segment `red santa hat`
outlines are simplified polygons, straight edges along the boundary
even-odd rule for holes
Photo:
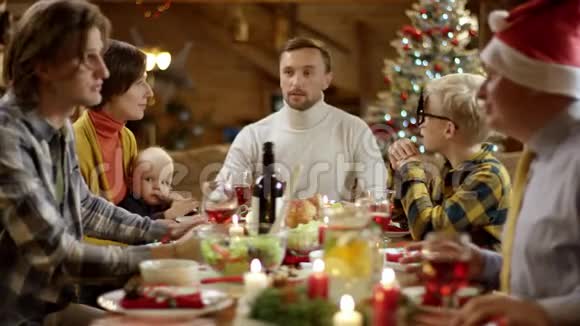
[[[580,0],[534,0],[516,8],[509,13],[502,11],[491,12],[489,19],[490,26],[495,35],[481,53],[481,57],[484,63],[514,82],[532,89],[548,93],[566,95],[580,100]]]

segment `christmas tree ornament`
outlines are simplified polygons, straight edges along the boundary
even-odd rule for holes
[[[151,3],[150,5],[147,5],[144,0],[136,0],[135,3],[143,12],[143,16],[146,18],[157,18],[164,12],[168,10],[171,6],[173,0],[165,0],[160,3],[159,2],[155,3]]]
[[[400,97],[403,102],[406,102],[408,98],[408,93],[404,91],[402,93],[401,91]]]

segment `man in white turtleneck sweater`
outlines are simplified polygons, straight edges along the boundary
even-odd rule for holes
[[[219,177],[224,179],[229,173],[238,174],[249,170],[254,178],[261,173],[262,143],[269,141],[273,142],[277,169],[283,180],[288,180],[294,166],[302,165],[302,171],[297,181],[294,198],[306,198],[318,193],[325,195],[334,200],[352,200],[352,191],[356,184],[356,191],[385,188],[387,172],[375,139],[368,125],[359,118],[325,103],[323,91],[328,88],[332,79],[331,60],[328,51],[317,42],[306,38],[298,38],[288,41],[280,57],[280,83],[284,99],[284,107],[279,111],[242,129],[232,144]]]

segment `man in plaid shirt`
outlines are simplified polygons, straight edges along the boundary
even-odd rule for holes
[[[501,231],[506,219],[510,189],[510,179],[507,170],[492,154],[491,145],[481,145],[489,133],[477,104],[476,95],[484,80],[482,76],[467,74],[453,74],[430,82],[420,97],[417,113],[418,122],[426,150],[439,152],[444,155],[451,167],[445,171],[442,184],[435,182],[430,191],[424,167],[415,145],[407,139],[398,140],[390,147],[390,161],[396,172],[396,183],[400,185],[401,201],[409,222],[409,228],[414,239],[422,239],[430,231],[437,230],[469,233],[474,243],[489,248],[496,247],[500,242]]]
[[[68,118],[77,105],[89,106],[99,103],[101,83],[109,74],[102,57],[109,32],[109,23],[96,6],[80,0],[44,0],[35,3],[26,11],[19,22],[5,57],[5,80],[9,81],[9,90],[0,102],[0,222],[0,325],[36,325],[52,320],[74,324],[74,319],[84,324],[97,314],[97,309],[72,304],[74,284],[125,277],[137,271],[139,261],[151,258],[197,258],[198,242],[189,235],[172,244],[156,246],[103,247],[86,244],[81,241],[84,234],[131,244],[150,242],[168,235],[176,237],[187,231],[173,223],[157,222],[127,212],[90,193],[80,174],[76,155],[72,128]]]

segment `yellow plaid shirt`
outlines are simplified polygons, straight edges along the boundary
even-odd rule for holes
[[[455,232],[465,232],[470,234],[474,243],[481,246],[490,248],[495,247],[500,243],[502,227],[506,220],[509,201],[510,187],[510,177],[505,167],[491,153],[491,145],[482,145],[482,150],[469,160],[464,162],[455,169],[449,169],[448,165],[442,179],[436,177],[430,186],[422,162],[409,162],[400,169],[397,176],[400,180],[401,202],[409,223],[409,227],[414,240],[418,240],[423,238],[428,232],[433,230]]]

